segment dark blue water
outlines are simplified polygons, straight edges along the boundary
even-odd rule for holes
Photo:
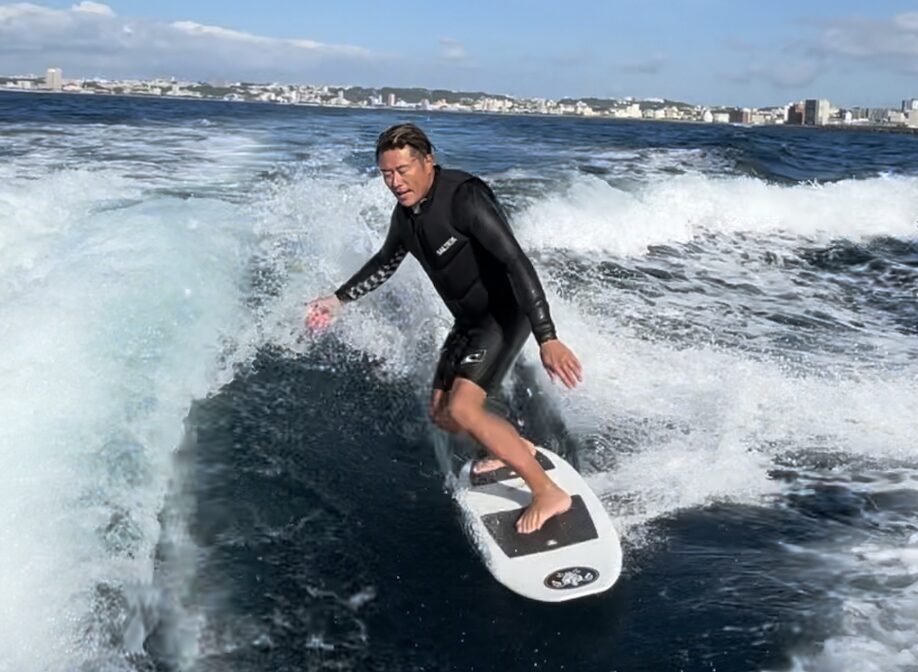
[[[120,363],[125,341],[98,337],[103,325],[121,325],[137,350],[108,400],[116,410],[137,389],[142,409],[112,427],[145,436],[131,450],[143,466],[102,501],[125,520],[141,520],[141,493],[154,492],[156,535],[114,522],[98,533],[112,542],[93,560],[79,560],[81,546],[62,546],[60,564],[96,586],[76,629],[61,625],[52,635],[72,644],[65,655],[34,654],[34,669],[573,671],[914,669],[918,645],[909,616],[918,604],[917,452],[918,336],[918,136],[892,134],[599,120],[322,109],[264,105],[3,93],[0,97],[0,150],[9,186],[0,190],[0,245],[7,244],[3,300],[15,335],[38,327],[31,300],[60,273],[65,287],[107,259],[124,262],[92,296],[105,308],[136,282],[136,299],[61,333],[61,340],[93,337],[73,369],[89,378],[107,358]],[[531,351],[522,358],[499,405],[530,439],[563,451],[580,465],[623,535],[625,566],[620,582],[603,595],[555,606],[526,601],[496,584],[463,534],[434,446],[443,441],[426,419],[427,384],[448,319],[416,267],[407,267],[320,338],[301,332],[302,303],[342,282],[381,241],[391,204],[372,166],[377,133],[404,118],[424,126],[437,146],[441,163],[481,174],[493,184],[546,285],[561,335],[583,358],[588,382],[570,396],[551,387]],[[111,244],[121,229],[152,276],[142,275]],[[110,469],[84,474],[75,495],[111,486]],[[173,405],[153,431],[136,429],[136,416]],[[22,218],[51,192],[59,207]],[[43,456],[43,435],[19,432]],[[129,560],[139,567],[128,581],[116,569]],[[44,521],[18,518],[25,537]],[[203,360],[228,373],[190,372]],[[26,372],[34,359],[24,355],[13,363]],[[10,661],[30,660],[9,644]]]
[[[786,664],[789,652],[824,633],[809,623],[814,613],[831,608],[825,601],[830,586],[813,584],[807,594],[786,585],[779,576],[794,569],[795,559],[775,552],[774,533],[797,544],[819,539],[825,532],[795,509],[780,512],[741,507],[711,506],[652,523],[654,548],[629,554],[625,575],[609,594],[560,605],[539,604],[516,596],[494,582],[462,534],[428,442],[421,408],[411,387],[367,384],[359,365],[322,373],[310,359],[295,361],[264,354],[252,372],[194,410],[191,419],[198,435],[189,450],[196,505],[190,528],[197,542],[209,551],[195,579],[194,592],[229,594],[210,625],[235,644],[231,652],[212,652],[198,664],[200,669],[510,670],[539,669],[568,670],[749,669]],[[154,655],[161,653],[155,632],[148,643]],[[323,351],[324,359],[345,354]]]
[[[138,127],[195,123],[205,119],[214,124],[260,130],[284,140],[278,158],[295,160],[299,151],[327,143],[351,145],[351,152],[340,157],[359,170],[372,171],[375,138],[385,125],[404,118],[423,125],[431,137],[446,139],[440,148],[453,164],[467,165],[481,172],[497,172],[536,162],[551,178],[553,171],[571,166],[592,173],[595,148],[607,147],[638,152],[657,149],[690,150],[701,155],[710,154],[729,162],[730,170],[776,181],[829,181],[891,174],[910,175],[918,174],[918,136],[862,131],[834,132],[802,127],[751,127],[678,123],[495,115],[342,110],[293,107],[270,104],[242,104],[219,101],[180,101],[115,97],[4,93],[0,101],[0,124],[17,125],[25,121],[43,126],[62,124],[128,125]],[[669,167],[674,174],[680,172],[679,164]],[[596,172],[603,173],[601,163]]]

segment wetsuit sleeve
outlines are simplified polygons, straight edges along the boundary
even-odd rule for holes
[[[460,185],[454,197],[454,220],[462,230],[476,240],[505,266],[518,299],[529,318],[534,336],[539,344],[556,338],[556,330],[551,318],[548,304],[542,287],[532,263],[520,246],[492,192],[484,183],[478,180],[473,180]]]
[[[407,254],[407,250],[398,235],[394,216],[387,235],[381,249],[355,274],[335,291],[335,295],[342,303],[355,300],[377,288],[392,276]]]

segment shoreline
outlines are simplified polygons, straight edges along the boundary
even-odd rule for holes
[[[0,87],[0,93],[75,96],[86,97],[213,102],[229,104],[247,104],[294,108],[302,107],[335,110],[349,110],[379,112],[400,111],[415,114],[462,114],[507,117],[530,117],[556,119],[573,119],[612,122],[638,122],[684,124],[718,127],[732,126],[750,129],[777,129],[817,131],[821,130],[847,132],[887,133],[911,135],[918,134],[918,127],[869,124],[829,124],[823,125],[783,124],[748,124],[707,122],[694,119],[664,119],[628,118],[597,115],[552,114],[536,112],[501,112],[474,110],[404,108],[383,106],[332,105],[320,103],[281,103],[257,100],[226,100],[214,97],[171,96],[131,93],[97,93],[81,91],[53,91],[38,89],[17,89]]]

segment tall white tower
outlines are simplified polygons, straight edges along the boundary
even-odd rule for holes
[[[59,68],[49,68],[46,73],[45,83],[47,89],[54,91],[62,91],[62,70]]]

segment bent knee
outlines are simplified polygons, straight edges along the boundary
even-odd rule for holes
[[[473,425],[482,412],[481,407],[476,403],[465,400],[460,397],[457,397],[450,400],[448,407],[448,413],[453,422],[463,429],[467,429]]]

